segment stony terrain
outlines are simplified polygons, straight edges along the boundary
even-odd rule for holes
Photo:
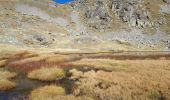
[[[44,0],[42,1],[38,0],[34,1],[26,0],[14,0],[10,1],[2,0],[0,2],[0,44],[6,44],[15,45],[23,47],[46,48],[77,49],[81,50],[102,51],[107,51],[128,50],[132,51],[155,50],[167,51],[170,47],[169,25],[170,17],[169,15],[170,9],[168,0],[103,0],[77,0],[68,4],[62,5],[56,4],[49,0]],[[156,2],[154,4],[151,2]]]

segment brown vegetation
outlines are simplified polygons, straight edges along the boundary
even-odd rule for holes
[[[117,70],[113,70],[112,72],[98,71],[96,72],[94,71],[83,72],[79,78],[79,82],[77,89],[76,88],[74,92],[76,96],[81,94],[92,97],[98,100],[121,100],[119,99],[126,100],[169,100],[170,98],[170,79],[170,62],[167,60],[123,60],[125,61],[120,61],[121,64],[129,64],[129,66],[123,70],[119,70],[118,71],[119,67],[117,67]],[[78,75],[76,74],[71,74],[74,75]],[[122,69],[121,66],[120,69]],[[79,76],[74,76],[77,77]]]
[[[0,91],[4,91],[9,90],[15,87],[16,87],[16,83],[12,82],[7,79],[0,79]]]
[[[109,68],[110,65],[110,69],[108,70],[112,69],[112,66],[117,65],[117,64],[118,63],[113,60],[108,60],[110,59],[123,60],[130,60],[141,59],[139,60],[148,59],[166,59],[166,60],[170,59],[170,57],[169,53],[158,53],[154,54],[148,52],[140,54],[136,53],[115,53],[111,54],[107,53],[103,54],[81,54],[66,54],[68,55],[62,54],[42,54],[38,56],[34,56],[37,54],[27,53],[29,52],[24,52],[22,53],[16,54],[11,57],[10,56],[8,67],[16,70],[22,72],[27,72],[44,67],[52,67],[56,66],[63,67],[68,67],[87,66],[92,66],[95,68],[103,68],[104,66],[108,66],[104,68]],[[100,59],[104,59],[103,60],[101,63]],[[104,60],[105,59],[107,60]]]
[[[53,99],[57,99],[59,98],[64,100],[68,98],[74,98],[75,100],[83,96],[93,98],[99,100],[131,100],[135,99],[148,100],[158,100],[163,99],[167,100],[170,99],[169,95],[170,91],[169,78],[170,80],[170,66],[169,57],[170,59],[169,53],[164,54],[160,53],[151,53],[153,54],[147,53],[116,53],[110,54],[106,53],[104,54],[100,54],[44,54],[34,57],[30,57],[17,60],[12,60],[8,65],[9,68],[17,69],[17,71],[28,72],[28,78],[35,79],[43,81],[51,81],[64,76],[65,74],[63,68],[69,67],[68,71],[69,70],[74,68],[76,69],[70,71],[71,75],[70,79],[72,79],[76,81],[74,85],[74,89],[70,89],[72,90],[74,95],[58,95],[57,89],[53,90],[54,89],[46,89],[52,86],[50,86],[44,89],[43,88],[39,88],[33,91],[30,96],[31,100],[37,100],[45,98],[46,99],[48,94]],[[59,67],[61,70],[59,71]]]
[[[28,51],[21,51],[19,52],[18,52],[14,54],[9,57],[9,62],[17,61],[23,59],[27,58],[34,57],[38,56],[38,54],[32,53]]]
[[[50,81],[57,80],[57,79],[65,77],[65,73],[63,69],[61,69],[54,67],[50,67],[52,68],[43,68],[35,70],[32,71],[28,73],[28,78],[33,79],[35,79],[43,81]]]
[[[109,59],[124,60],[134,60],[139,59],[137,60],[150,59],[156,59],[154,60],[158,59],[158,60],[162,58],[163,57],[165,57],[167,60],[170,59],[170,54],[168,53],[163,53],[155,52],[157,53],[149,52],[140,52],[142,53],[138,52],[134,53],[132,52],[128,52],[130,53],[127,52],[125,53],[117,53],[113,54],[115,53],[111,54],[98,54],[90,56],[89,58],[103,58],[107,59],[105,58]]]
[[[61,87],[54,85],[51,85],[47,86],[41,87],[32,91],[30,96],[30,100],[55,100],[55,96],[56,97],[60,95],[65,95],[65,89]]]
[[[41,87],[32,91],[30,96],[30,100],[95,100],[89,97],[84,96],[80,96],[76,97],[72,95],[65,95],[65,91],[64,88],[54,85],[49,85],[51,86],[47,86]]]
[[[7,65],[7,60],[0,60],[0,67],[5,67],[6,63]]]
[[[57,55],[50,55],[52,54],[46,55],[41,55],[33,57],[29,57],[28,59],[28,55],[26,58],[22,58],[23,56],[23,54],[18,55],[17,53],[17,56],[13,56],[9,61],[8,67],[15,70],[22,72],[27,72],[37,69],[44,67],[52,67],[56,66],[56,68],[58,64],[66,62],[71,60],[75,58],[69,58],[69,56]]]
[[[121,62],[121,61],[114,60],[110,59],[85,59],[87,58],[77,61],[68,63],[72,66],[77,67],[87,67],[91,68],[100,69],[111,71],[117,69],[115,68],[123,69],[127,67],[128,66],[130,65],[127,63],[126,64]]]
[[[9,81],[9,79],[14,78],[16,75],[16,73],[14,73],[6,71],[0,71],[0,90],[3,91],[9,90],[15,87],[16,85],[16,83]]]
[[[0,79],[7,79],[16,77],[17,74],[13,72],[4,71],[0,71]]]

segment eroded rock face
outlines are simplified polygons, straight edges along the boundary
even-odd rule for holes
[[[163,2],[170,4],[170,0],[163,0]]]
[[[73,7],[77,7],[79,9],[83,9],[84,13],[85,21],[88,26],[97,29],[106,29],[114,19],[116,16],[124,23],[129,25],[130,26],[139,28],[152,27],[156,27],[160,26],[157,24],[163,24],[167,21],[163,22],[162,23],[161,18],[159,18],[159,20],[155,19],[156,16],[151,13],[157,13],[157,15],[159,15],[161,8],[158,7],[162,4],[155,4],[154,7],[151,7],[152,0],[147,1],[143,0],[92,0],[94,1],[89,0],[83,1],[85,0],[77,0],[75,6]],[[162,3],[164,2],[168,4],[170,3],[170,0],[163,0],[155,3]],[[162,16],[161,14],[160,16]],[[167,10],[166,11],[167,13]]]
[[[101,1],[96,1],[93,7],[89,7],[87,11],[86,10],[85,15],[87,22],[88,25],[89,23],[89,26],[94,28],[97,29],[105,29],[108,24],[110,23],[111,19],[111,17],[108,13],[105,7],[104,8],[104,3]]]
[[[106,29],[109,25],[112,19],[112,18],[109,14],[107,10],[107,6],[106,8],[105,3],[103,0],[96,0],[92,1],[88,0],[87,1],[83,0],[76,0],[76,2],[77,3],[73,4],[73,7],[78,9],[82,9],[83,13],[84,11],[84,16],[83,14],[85,21],[85,22],[87,25],[88,26],[98,30]]]
[[[90,7],[88,9],[85,13],[86,18],[88,22],[86,23],[90,24],[88,25],[95,28],[96,29],[104,29],[106,26],[107,25],[110,23],[111,19],[111,17],[108,13],[105,7],[104,8],[104,3],[101,1],[96,1],[94,5],[94,8]]]
[[[112,3],[112,8],[111,6],[112,11],[116,12],[116,13],[122,21],[128,23],[130,26],[139,27],[151,26],[152,25],[150,21],[150,16],[148,12],[145,8],[141,8],[139,7],[140,5],[141,2],[142,4],[141,0],[113,0]]]

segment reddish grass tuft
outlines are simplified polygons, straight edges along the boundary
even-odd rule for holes
[[[38,56],[38,54],[32,53],[28,51],[21,51],[19,52],[18,52],[14,54],[9,57],[9,62],[20,60],[26,58]]]
[[[42,56],[27,58],[15,61],[9,62],[7,66],[9,66],[7,67],[21,72],[26,72],[26,73],[31,71],[37,69],[44,67],[53,67],[57,66],[56,67],[62,63],[64,63],[71,60],[72,59],[67,58],[69,57],[61,56],[54,56],[48,55],[50,56]]]

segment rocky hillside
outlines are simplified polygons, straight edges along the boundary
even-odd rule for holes
[[[69,49],[91,51],[107,51],[128,50],[132,51],[157,50],[165,51],[170,50],[170,0],[76,0],[68,4],[63,5],[57,4],[52,1],[48,0],[9,0],[11,1],[4,0],[0,0],[0,45],[10,45],[19,46],[23,48],[39,48],[62,49]]]

